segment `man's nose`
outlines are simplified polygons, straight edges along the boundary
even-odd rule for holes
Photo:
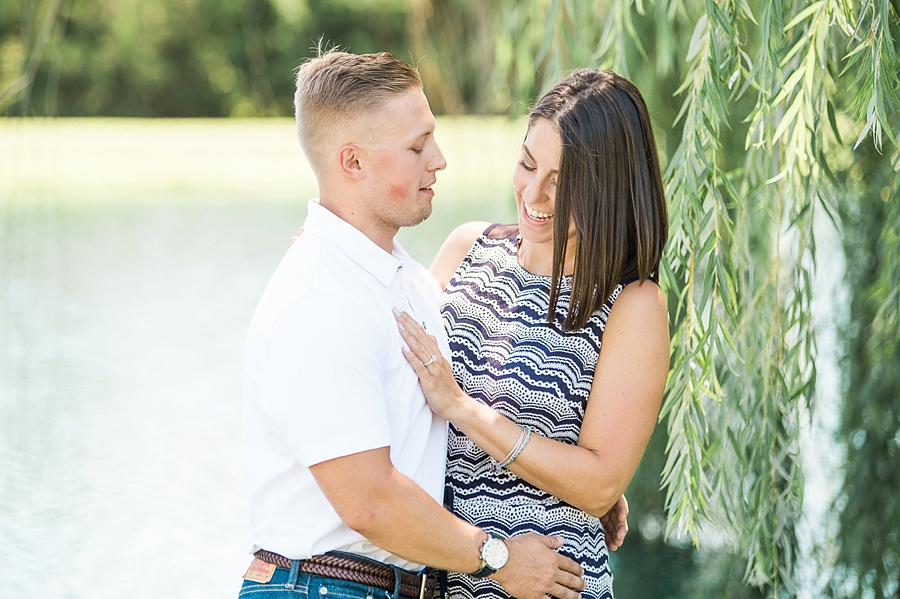
[[[429,170],[435,171],[442,170],[446,168],[447,164],[446,160],[442,152],[437,144],[435,142],[435,152],[432,161],[431,169]]]

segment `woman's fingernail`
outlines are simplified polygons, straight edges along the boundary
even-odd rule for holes
[[[404,326],[399,322],[397,323],[400,331],[404,331],[406,330]]]
[[[402,315],[402,311],[396,306],[392,308],[392,310],[393,314],[398,317]]]

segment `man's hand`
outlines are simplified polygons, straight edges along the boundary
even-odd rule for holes
[[[628,526],[627,517],[629,512],[628,503],[626,498],[623,494],[614,506],[603,516],[600,519],[604,530],[608,551],[615,551],[623,545],[625,537],[628,532]]]
[[[509,551],[509,559],[506,565],[490,577],[495,580],[511,595],[519,599],[546,599],[546,595],[562,599],[578,599],[585,586],[583,579],[583,568],[577,563],[555,551],[564,544],[563,540],[557,537],[542,536],[535,533],[526,533],[506,540]]]

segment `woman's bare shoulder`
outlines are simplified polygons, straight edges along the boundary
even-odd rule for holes
[[[665,297],[659,285],[653,280],[648,279],[643,281],[634,281],[624,286],[616,301],[616,305],[626,305],[633,310],[665,310]]]
[[[461,225],[450,233],[438,252],[429,270],[438,282],[442,289],[446,287],[455,272],[479,236],[483,233],[490,223],[482,221],[473,221]]]
[[[635,332],[640,333],[642,343],[652,339],[662,346],[668,348],[668,315],[665,295],[657,283],[651,280],[630,282],[621,291],[611,309],[604,334],[604,346],[607,340],[622,335],[629,337]]]

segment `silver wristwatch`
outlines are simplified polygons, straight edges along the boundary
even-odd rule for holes
[[[481,548],[480,555],[482,562],[482,567],[477,571],[471,574],[472,578],[484,578],[489,576],[505,566],[509,558],[509,550],[506,544],[503,540],[488,533],[488,537],[484,542]]]

